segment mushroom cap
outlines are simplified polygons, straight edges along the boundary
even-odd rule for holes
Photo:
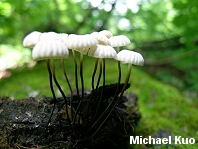
[[[88,53],[88,57],[89,56],[97,58],[112,58],[116,59],[117,58],[117,54],[114,48],[110,46],[106,45],[99,45],[91,47]]]
[[[23,40],[23,46],[27,48],[33,48],[37,43],[40,39],[40,37],[42,33],[41,33],[37,31],[34,31],[32,32],[26,36]]]
[[[144,64],[144,59],[140,53],[128,50],[124,50],[120,51],[117,55],[117,60],[121,61],[123,63],[128,63],[136,65],[143,66]]]
[[[68,34],[64,33],[59,33],[58,35],[61,42],[65,42],[64,41],[68,36]]]
[[[110,45],[109,39],[103,34],[98,32],[92,32],[94,33],[89,34],[98,40],[98,44],[105,45]]]
[[[67,58],[69,54],[69,52],[67,48],[61,41],[55,40],[41,40],[43,41],[39,41],[34,47],[32,51],[32,58],[37,61],[39,60],[48,59],[54,59]]]
[[[110,44],[112,47],[117,47],[126,46],[132,43],[130,41],[125,35],[119,35],[117,36],[111,36],[113,37],[109,38]]]
[[[107,37],[108,38],[112,37],[114,35],[108,30],[103,30],[98,33],[101,33]]]
[[[61,35],[54,32],[46,32],[42,33],[40,37],[40,41],[43,40],[57,40],[62,41],[62,36]]]
[[[82,35],[70,34],[64,41],[65,46],[69,49],[72,49],[84,54],[87,54],[89,48],[97,44],[98,42],[96,38],[94,38],[89,34]]]

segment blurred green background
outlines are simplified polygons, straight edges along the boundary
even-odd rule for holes
[[[146,61],[144,67],[133,67],[130,81],[131,86],[128,92],[133,92],[137,94],[139,98],[138,103],[142,114],[142,118],[136,130],[138,135],[146,136],[151,135],[155,135],[159,130],[170,131],[172,135],[181,135],[184,137],[192,137],[196,138],[196,145],[173,145],[168,147],[173,148],[196,148],[198,137],[198,129],[197,125],[198,121],[196,117],[198,113],[197,107],[198,103],[198,50],[197,46],[198,42],[198,1],[186,0],[85,0],[21,0],[17,1],[9,0],[0,0],[0,96],[8,96],[14,99],[21,99],[30,96],[34,96],[38,97],[45,96],[51,96],[46,67],[44,62],[36,63],[31,59],[31,49],[22,48],[22,41],[25,36],[34,30],[42,32],[53,31],[59,33],[66,33],[85,34],[106,29],[111,31],[115,35],[124,34],[131,40],[132,44],[124,48],[136,51],[141,53]],[[94,59],[85,56],[84,76],[86,88],[91,89],[90,80],[94,64]],[[107,60],[106,83],[114,83],[117,79],[117,69],[116,62],[112,60]],[[73,67],[73,61],[71,57],[65,62],[69,77],[74,88]],[[56,61],[57,74],[63,88],[68,91],[59,62]],[[127,69],[124,64],[122,67],[123,81]],[[132,146],[135,148],[143,148],[146,146]]]

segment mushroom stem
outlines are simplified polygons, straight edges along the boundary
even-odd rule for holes
[[[92,89],[92,93],[89,101],[87,113],[87,121],[88,123],[89,116],[89,112],[91,104],[91,102],[95,93],[94,88],[94,80],[97,69],[98,63],[98,58],[96,58],[95,63],[94,70],[92,76],[92,83],[91,81]]]
[[[95,94],[95,98],[97,96],[98,90],[99,85],[102,73],[102,61],[100,59],[100,68],[97,82],[96,87]],[[96,114],[95,113],[93,117],[92,117],[90,122],[92,122],[95,118]],[[93,96],[94,96],[94,95],[93,94]]]
[[[113,104],[113,102],[116,98],[118,94],[120,84],[121,76],[121,72],[120,61],[118,61],[118,81],[116,91],[112,100],[108,106],[105,110],[103,114],[105,114],[105,113]]]
[[[70,90],[70,105],[71,109],[72,109],[74,109],[72,107],[74,106],[72,106],[73,92],[71,86],[71,85],[67,76],[67,75],[64,63],[64,59],[61,59],[62,65],[62,67],[64,74],[66,80]],[[71,117],[73,120],[73,111],[74,110],[71,110]]]
[[[117,53],[121,52],[120,51],[120,47],[117,47]]]
[[[96,58],[95,63],[94,72],[93,70],[92,79],[92,91],[94,95],[94,80],[97,68],[98,64],[98,58]]]
[[[131,72],[132,64],[129,63],[128,66],[128,71],[126,76],[124,85],[119,97],[117,103],[119,101],[123,94],[126,89],[127,85],[129,81]]]
[[[62,95],[65,101],[66,108],[66,112],[67,118],[68,119],[71,130],[72,130],[72,127],[70,118],[68,112],[68,106],[67,99],[62,89],[61,88],[61,87],[58,82],[56,78],[55,67],[55,65],[52,58],[52,75],[55,83]]]
[[[108,115],[106,117],[95,132],[92,136],[93,138],[95,135],[100,129],[109,117],[113,111],[120,100],[123,94],[126,89],[130,76],[131,72],[132,64],[128,64],[128,71],[126,76],[124,85],[119,97],[113,106],[108,113]]]
[[[46,59],[46,63],[48,71],[50,83],[50,88],[53,96],[54,102],[53,108],[51,113],[50,116],[50,117],[47,123],[47,128],[50,122],[55,108],[56,103],[57,99],[56,101],[56,96],[54,91],[53,86],[52,74],[50,66],[50,60],[48,59]]]
[[[111,105],[117,96],[118,94],[120,84],[121,76],[121,70],[120,61],[118,61],[118,81],[116,91],[112,101],[112,103],[110,103],[110,107]],[[118,46],[117,48],[117,52],[119,53],[120,52],[120,48]]]
[[[74,121],[72,122],[75,122],[76,117],[82,103],[84,96],[84,86],[83,71],[83,53],[80,53],[80,75],[82,90],[81,88],[82,92],[81,95],[82,93],[80,101],[76,110],[76,113],[74,117]],[[80,113],[79,116],[78,122],[80,125]]]
[[[100,67],[99,74],[96,86],[96,89],[95,92],[97,96],[98,88],[99,86],[102,73],[102,61],[100,61]]]
[[[94,116],[93,119],[94,120],[98,113],[98,111],[102,101],[103,95],[105,84],[105,59],[104,58],[102,59],[103,65],[103,71],[102,69],[103,77],[103,83],[102,90],[101,90],[99,102]]]
[[[75,66],[75,81],[77,94],[78,98],[80,98],[78,84],[78,77],[77,66],[76,55],[75,50],[72,49],[72,52]]]
[[[119,73],[118,78],[118,82],[116,92],[111,102],[100,116],[91,127],[89,130],[91,130],[101,119],[107,112],[109,109],[113,104],[113,102],[117,96],[119,89],[121,77],[121,72],[120,61],[118,61],[118,68],[119,72],[118,70]]]
[[[121,72],[120,61],[118,61],[118,81],[116,90],[115,94],[113,98],[113,100],[117,97],[119,89],[121,77]]]

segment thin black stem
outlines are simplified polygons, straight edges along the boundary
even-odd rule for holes
[[[88,124],[89,114],[91,103],[95,93],[94,86],[94,80],[97,69],[98,63],[98,58],[96,58],[95,63],[94,72],[93,70],[92,79],[92,83],[91,81],[92,87],[92,93],[89,101],[87,113],[87,122]]]
[[[116,98],[117,97],[120,85],[121,77],[121,70],[120,61],[118,61],[118,81],[116,91],[113,98],[110,103],[104,111],[100,116],[96,122],[100,120],[106,113],[113,104],[113,103]],[[118,48],[118,53],[120,50],[118,46]]]
[[[102,73],[102,61],[100,61],[100,68],[97,82],[95,93],[95,97],[97,97],[98,92],[98,88],[99,86]],[[93,115],[90,122],[92,122],[94,119],[96,115],[95,113],[94,117]]]
[[[104,111],[100,116],[95,122],[90,129],[94,127],[102,117],[106,114],[109,109],[113,104],[113,103],[116,98],[117,97],[120,85],[121,77],[121,70],[120,61],[118,61],[118,81],[116,91],[113,98],[110,103]],[[120,51],[119,47],[117,47],[118,53]]]
[[[50,115],[50,117],[47,123],[47,128],[50,122],[55,108],[56,103],[57,99],[56,101],[56,96],[54,91],[53,86],[52,74],[50,66],[50,61],[48,58],[46,61],[49,77],[50,83],[50,87],[53,97],[54,103],[52,111]]]
[[[116,97],[117,97],[119,89],[121,77],[121,70],[120,61],[118,61],[118,79],[117,88],[113,99],[114,101]],[[118,46],[117,48],[117,52],[120,52],[120,48]]]
[[[84,54],[80,53],[80,75],[82,90],[81,88],[82,92],[81,95],[82,93],[80,101],[76,110],[76,114],[75,114],[73,122],[75,122],[76,117],[78,112],[80,109],[80,107],[82,103],[84,96],[84,86],[83,71],[83,55]],[[80,125],[80,117],[81,117],[79,113],[78,125],[79,123]]]
[[[128,83],[130,76],[132,65],[133,64],[128,64],[128,70],[124,85],[119,97],[113,106],[113,108],[111,109],[106,117],[98,128],[92,136],[93,137],[94,137],[103,125],[109,117],[113,111],[120,100],[123,94],[124,94],[124,90],[125,91],[128,84]]]
[[[52,62],[52,75],[55,83],[62,95],[65,101],[66,111],[67,119],[68,119],[71,130],[73,131],[70,118],[68,112],[68,106],[67,99],[62,89],[61,88],[61,87],[58,82],[56,78],[55,67],[54,62]]]
[[[92,92],[94,95],[94,80],[97,69],[98,63],[98,58],[96,58],[95,63],[94,72],[93,70],[92,79]]]
[[[73,57],[75,66],[75,81],[77,94],[78,98],[80,98],[79,92],[78,81],[78,74],[77,67],[76,54],[74,50],[72,50]]]
[[[120,61],[118,61],[118,81],[116,90],[115,94],[113,98],[114,101],[116,97],[117,97],[119,89],[121,78],[121,70]]]
[[[102,90],[101,90],[99,102],[94,116],[93,119],[94,120],[98,113],[98,111],[102,101],[103,95],[105,84],[105,59],[102,59],[103,65],[103,71],[102,69],[103,77],[103,83]]]
[[[100,82],[100,81],[102,74],[102,61],[100,61],[100,67],[99,74],[97,82],[95,92],[97,96],[97,94],[98,90]]]
[[[118,61],[118,71],[119,69],[118,74],[119,72],[118,77],[118,82],[116,92],[113,98],[110,103],[104,111],[100,116],[91,127],[89,130],[90,130],[103,118],[101,117],[105,117],[103,116],[108,112],[109,108],[113,105],[113,103],[116,98],[118,94],[120,84],[121,76],[121,72],[120,61]]]
[[[64,76],[66,80],[70,90],[70,100],[71,114],[71,119],[73,119],[73,106],[72,106],[73,92],[71,86],[71,85],[67,76],[67,75],[64,63],[64,59],[61,59],[63,72],[64,72]]]

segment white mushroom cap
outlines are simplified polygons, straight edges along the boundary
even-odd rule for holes
[[[122,35],[117,35],[119,36],[114,36],[110,38],[109,39],[110,43],[112,47],[117,47],[126,46],[132,43],[130,41],[126,36]]]
[[[60,39],[61,42],[65,42],[64,41],[68,36],[68,34],[64,33],[59,33],[58,35]]]
[[[34,47],[32,51],[32,57],[33,59],[38,61],[39,60],[48,59],[52,59],[67,58],[67,57],[69,54],[69,52],[67,48],[61,41],[55,40],[41,40],[43,41],[39,41]]]
[[[45,32],[41,34],[40,39],[41,40],[60,40],[61,42],[62,38],[61,35],[54,32]]]
[[[32,48],[36,45],[39,40],[42,33],[41,33],[37,31],[34,31],[32,32],[25,37],[23,41],[23,46],[27,48]]]
[[[108,38],[112,37],[113,35],[110,31],[106,30],[103,30],[98,33],[101,33],[107,37]]]
[[[95,46],[91,47],[88,53],[89,56],[97,58],[112,58],[116,59],[117,58],[117,54],[114,48],[110,46],[100,45]]]
[[[98,32],[94,32],[90,34],[92,36],[98,40],[98,44],[106,45],[110,45],[109,39],[103,34]]]
[[[117,60],[121,61],[123,63],[128,63],[136,65],[143,66],[144,64],[144,59],[140,53],[128,50],[124,50],[120,51],[117,55]]]
[[[84,54],[87,54],[89,48],[97,44],[98,42],[96,38],[94,38],[89,34],[82,35],[70,34],[64,41],[65,46],[69,49],[72,49]]]

